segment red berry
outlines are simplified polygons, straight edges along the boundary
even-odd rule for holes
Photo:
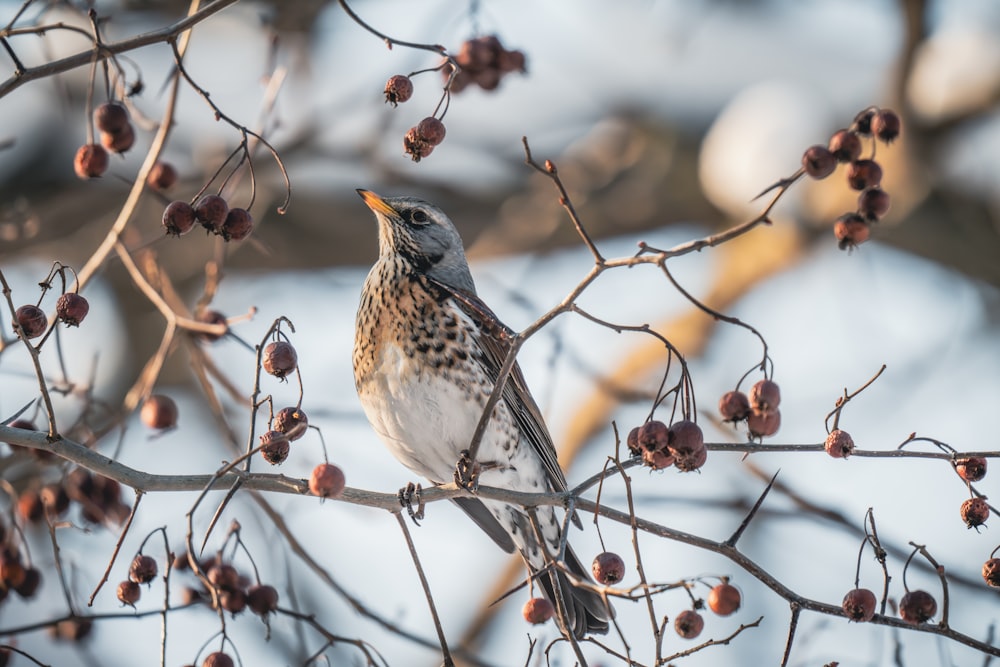
[[[914,590],[906,593],[900,601],[899,606],[900,617],[909,624],[918,624],[926,622],[932,618],[937,612],[937,604],[932,595],[925,591],[921,590]]]
[[[200,223],[208,230],[215,233],[220,233],[225,222],[229,211],[228,204],[225,199],[218,195],[210,194],[200,198],[194,207],[195,216],[196,220]]]
[[[825,147],[820,145],[815,145],[808,148],[804,153],[802,159],[802,165],[805,170],[806,174],[815,179],[823,179],[830,175],[836,168],[837,160],[833,153]]]
[[[404,136],[403,145],[405,154],[410,155],[414,162],[418,162],[422,159],[428,157],[432,152],[434,147],[423,138],[419,133],[416,127],[412,127]]]
[[[853,439],[848,433],[839,429],[836,429],[829,433],[825,441],[824,448],[829,455],[834,458],[847,458],[854,452],[855,446]]]
[[[688,455],[675,457],[674,463],[678,470],[682,472],[690,472],[700,468],[707,462],[707,449],[703,446]]]
[[[388,79],[384,91],[386,102],[396,106],[400,103],[404,103],[411,98],[413,91],[412,81],[406,75],[394,75]]]
[[[138,583],[130,580],[126,580],[119,583],[117,590],[117,598],[124,604],[130,606],[134,606],[139,600],[141,596],[141,589]]]
[[[249,236],[253,229],[253,221],[249,212],[241,208],[234,208],[229,210],[221,229],[221,234],[226,241],[237,241],[242,240]]]
[[[741,594],[738,588],[728,583],[720,583],[711,589],[708,596],[707,603],[710,609],[715,613],[721,616],[726,616],[730,615],[739,609],[741,605]]]
[[[169,396],[158,394],[153,394],[146,399],[141,410],[140,416],[141,420],[147,427],[155,429],[168,429],[176,426],[178,417],[178,409],[175,402]]]
[[[178,179],[178,174],[175,168],[169,163],[159,161],[154,164],[147,177],[147,184],[152,188],[159,191],[164,191],[172,187]]]
[[[654,470],[659,470],[667,468],[674,464],[675,458],[669,454],[669,450],[647,450],[643,449],[641,454],[644,464]]]
[[[862,150],[862,144],[860,138],[857,133],[845,129],[841,129],[832,135],[828,144],[828,148],[833,154],[837,161],[843,163],[853,162],[860,157]]]
[[[165,208],[162,218],[162,223],[168,234],[176,236],[180,236],[187,233],[193,228],[196,218],[195,210],[188,202],[182,201],[173,201]]]
[[[25,338],[30,339],[36,338],[44,334],[48,326],[48,320],[43,310],[37,306],[31,304],[27,304],[18,308],[15,313],[15,317],[22,333]]]
[[[881,167],[876,161],[869,159],[859,159],[850,163],[847,173],[847,179],[851,188],[859,191],[879,186],[881,182],[883,173]]]
[[[125,127],[130,124],[128,112],[124,105],[116,102],[108,102],[98,106],[93,113],[95,123],[99,131],[112,134],[118,133],[124,130]]]
[[[240,588],[222,590],[219,594],[219,606],[229,612],[234,616],[242,612],[247,607],[247,594]]]
[[[654,451],[665,450],[669,444],[669,429],[664,423],[656,420],[651,420],[639,427],[639,431],[637,437],[638,444],[643,450]]]
[[[780,403],[780,389],[777,383],[767,379],[763,379],[754,384],[750,389],[748,399],[753,410],[765,413],[777,409]]]
[[[308,419],[306,413],[299,408],[293,407],[287,407],[282,409],[275,415],[272,426],[274,430],[284,433],[292,441],[297,440],[304,435],[308,426]]]
[[[74,158],[74,171],[78,177],[85,180],[98,177],[102,175],[107,171],[109,164],[109,156],[105,148],[97,144],[86,144],[79,147]]]
[[[38,491],[32,488],[25,488],[19,495],[17,499],[17,506],[18,512],[23,519],[32,523],[37,523],[43,520],[45,515],[45,508]]]
[[[64,294],[57,300],[56,309],[57,317],[70,326],[78,326],[89,312],[89,304],[87,300],[77,293],[70,292]]]
[[[508,51],[503,49],[499,55],[497,63],[498,68],[504,73],[517,71],[522,73],[526,71],[526,59],[525,54],[519,50]]]
[[[208,655],[202,663],[202,667],[236,667],[233,659],[226,654],[221,652],[215,652]]]
[[[871,131],[877,138],[887,144],[891,143],[899,136],[901,129],[901,121],[898,115],[891,110],[885,109],[880,109],[874,116],[871,121]]]
[[[592,564],[592,572],[596,582],[606,585],[613,585],[618,583],[624,578],[625,572],[625,565],[623,560],[617,553],[605,551],[599,554],[595,558]]]
[[[346,480],[343,472],[338,466],[327,463],[323,463],[316,466],[312,471],[309,482],[309,489],[312,494],[324,498],[335,498],[340,496],[345,488]]]
[[[536,597],[528,600],[523,607],[522,612],[524,619],[528,622],[535,625],[541,624],[546,622],[553,617],[555,611],[551,602],[547,598]]]
[[[834,233],[838,241],[838,247],[842,250],[852,249],[869,239],[870,227],[868,223],[863,217],[856,213],[847,213],[838,218],[834,224]]]
[[[891,203],[890,196],[882,189],[876,187],[864,190],[859,196],[858,201],[858,211],[867,221],[876,221],[885,216],[890,208]]]
[[[153,581],[158,572],[157,564],[154,558],[143,554],[139,554],[134,557],[129,569],[129,579],[138,584],[147,584]]]
[[[281,464],[287,459],[290,449],[288,438],[282,433],[273,430],[267,432],[260,436],[261,446],[260,452],[263,458],[269,463],[273,465]]]
[[[700,635],[704,627],[704,619],[697,611],[689,609],[681,612],[676,616],[674,624],[675,630],[679,636],[685,639],[694,639]]]
[[[867,136],[871,134],[871,126],[876,110],[873,108],[869,108],[862,111],[857,114],[852,125],[852,129],[862,136]]]
[[[982,457],[963,457],[955,460],[954,465],[956,471],[961,478],[969,482],[978,482],[984,478],[987,470],[987,460]]]
[[[239,572],[231,565],[222,563],[205,567],[206,571],[206,575],[211,584],[223,590],[235,590],[239,585]]]
[[[980,497],[973,497],[963,502],[960,509],[960,513],[963,520],[970,529],[984,525],[990,514],[990,507],[984,498]]]
[[[446,132],[444,124],[438,119],[433,117],[427,117],[420,121],[416,127],[417,135],[424,141],[433,146],[437,146],[444,140]]]
[[[749,416],[751,409],[747,395],[740,391],[729,391],[719,400],[719,410],[724,421],[736,422],[744,420]]]
[[[134,144],[135,138],[134,129],[129,122],[121,131],[115,133],[101,132],[100,137],[101,144],[108,150],[116,153],[121,154],[129,150]]]
[[[680,472],[688,472],[700,468],[707,461],[707,453],[701,429],[694,422],[687,420],[680,420],[671,425],[668,432],[669,441],[668,450],[674,459],[674,463]]]
[[[256,585],[249,588],[247,592],[247,604],[253,612],[261,616],[264,616],[277,610],[279,597],[278,592],[273,586],[267,585]]]
[[[752,411],[747,420],[748,431],[751,437],[760,438],[773,436],[780,429],[781,421],[781,417],[780,410],[774,410],[767,413]]]
[[[875,594],[871,590],[860,588],[849,591],[845,596],[842,603],[842,608],[845,614],[850,621],[859,622],[867,622],[871,620],[875,613],[877,601]]]
[[[1000,558],[989,558],[984,564],[982,568],[982,575],[987,584],[994,587],[1000,587]]]
[[[267,345],[263,351],[262,360],[263,367],[266,372],[278,378],[284,378],[297,368],[297,354],[293,346],[288,341],[274,341]]]

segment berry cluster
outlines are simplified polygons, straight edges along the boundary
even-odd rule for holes
[[[470,85],[476,85],[487,91],[495,90],[503,77],[512,72],[526,73],[526,55],[520,50],[507,50],[495,34],[471,39],[463,43],[454,59],[460,68],[452,80],[450,90],[454,93],[458,93]],[[446,78],[450,78],[450,73],[446,68],[443,72]]]
[[[279,598],[277,589],[271,585],[256,583],[249,577],[243,574],[230,562],[223,560],[216,555],[198,562],[199,569],[203,572],[209,584],[215,591],[219,606],[235,616],[248,608],[257,615],[266,618],[277,610]],[[185,600],[190,603],[214,599],[203,580],[200,588],[187,588],[185,594]],[[186,570],[190,564],[187,554],[182,554],[174,558],[173,568],[176,572]]]
[[[723,395],[719,402],[719,411],[724,421],[736,423],[746,420],[749,436],[758,439],[774,435],[780,429],[781,417],[779,406],[781,397],[779,386],[773,380],[763,379],[753,385],[747,395],[737,389]]]
[[[100,143],[87,143],[78,148],[74,161],[74,169],[78,177],[84,180],[99,177],[105,173],[109,165],[109,151],[121,154],[127,151],[134,145],[135,133],[125,106],[118,102],[107,102],[97,107],[93,114],[93,120],[99,131]]]
[[[140,583],[149,586],[158,574],[158,565],[153,557],[141,554],[136,555],[130,565],[127,579],[120,582],[116,590],[117,597],[123,604],[134,607],[141,597]]]
[[[827,146],[813,145],[805,151],[802,158],[803,172],[815,179],[823,179],[833,173],[838,163],[847,165],[846,179],[851,189],[860,191],[857,210],[840,216],[834,223],[834,232],[841,249],[852,249],[869,238],[871,224],[878,221],[889,211],[890,197],[881,187],[883,172],[881,165],[875,159],[876,140],[888,144],[897,139],[901,131],[901,122],[899,116],[891,110],[871,107],[859,113],[850,127],[839,130],[832,135]],[[870,157],[862,157],[864,147],[862,141],[867,138],[872,140]]]
[[[6,526],[0,525],[0,541],[4,542],[0,550],[0,604],[13,592],[23,599],[32,598],[36,593],[42,581],[41,572],[24,559],[20,549],[16,546],[17,538],[13,533],[8,533]]]
[[[48,329],[48,319],[45,313],[37,304],[27,304],[19,307],[15,310],[14,325],[14,331],[20,336],[28,340],[37,338],[45,334]],[[89,302],[82,296],[74,292],[68,292],[61,295],[57,301],[56,308],[56,321],[64,323],[68,326],[78,326],[89,313]]]
[[[59,482],[46,484],[40,487],[28,487],[21,491],[17,499],[17,513],[24,521],[37,524],[45,521],[47,515],[52,520],[65,516],[71,507],[72,502],[76,502],[80,507],[81,517],[89,523],[98,524],[109,522],[120,524],[130,513],[130,507],[121,501],[121,485],[115,480],[99,475],[94,475],[84,468],[75,468]]]
[[[655,470],[663,469],[674,465],[682,472],[694,471],[703,466],[707,459],[707,449],[704,443],[703,433],[696,423],[688,420],[677,421],[668,427],[660,421],[651,420],[631,430],[627,439],[627,445],[633,456],[641,456],[645,465]]]
[[[238,241],[247,238],[253,230],[253,219],[249,212],[242,208],[230,208],[228,202],[221,195],[215,194],[202,195],[194,204],[181,200],[172,201],[165,209],[162,216],[162,223],[168,235],[181,236],[192,230],[196,222],[202,225],[209,233],[221,236],[226,241]]]
[[[403,145],[405,154],[410,156],[414,162],[418,162],[422,159],[428,157],[436,146],[443,142],[446,132],[445,126],[440,118],[433,115],[423,119],[415,126],[410,128],[404,136]],[[389,78],[385,85],[384,92],[386,102],[391,104],[395,107],[409,100],[413,93],[413,84],[410,76],[398,74]]]

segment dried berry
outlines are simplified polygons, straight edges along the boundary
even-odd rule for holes
[[[890,195],[880,188],[876,187],[864,190],[859,196],[858,201],[858,211],[867,221],[877,221],[886,215],[889,210],[891,203]]]
[[[308,419],[306,413],[299,408],[295,407],[287,407],[278,411],[274,418],[272,428],[275,430],[285,434],[290,440],[295,441],[302,437],[305,433],[308,426]]]
[[[850,621],[859,622],[867,622],[871,620],[875,614],[877,601],[875,594],[870,589],[857,588],[848,592],[843,599],[842,606],[844,613]]]
[[[134,144],[135,138],[134,127],[128,122],[121,131],[115,133],[101,132],[100,137],[101,144],[108,150],[120,154],[127,152]]]
[[[707,451],[704,444],[703,433],[696,423],[688,420],[679,420],[671,425],[668,431],[668,451],[673,456],[676,467],[683,472],[693,471],[701,467],[707,461]]]
[[[15,318],[22,334],[27,339],[31,339],[36,338],[44,334],[48,326],[48,320],[43,310],[37,306],[31,304],[27,304],[18,308],[15,313]]]
[[[597,582],[606,585],[613,585],[618,583],[624,578],[625,572],[625,565],[623,560],[617,553],[605,551],[596,556],[592,564],[592,572]]]
[[[669,454],[669,450],[650,450],[642,449],[641,454],[644,464],[654,470],[661,470],[669,467],[674,464],[675,458]]]
[[[834,234],[838,241],[838,247],[842,250],[847,250],[852,249],[864,242],[868,240],[870,233],[870,227],[867,221],[860,215],[856,213],[849,213],[841,216],[834,222]]]
[[[409,77],[402,75],[394,75],[388,79],[384,91],[386,102],[396,106],[400,103],[404,103],[411,98],[413,91],[413,84]]]
[[[881,167],[876,161],[869,159],[861,159],[851,162],[848,167],[847,176],[848,184],[854,189],[859,191],[879,186],[881,182],[883,173]]]
[[[906,593],[900,601],[899,606],[900,617],[907,623],[918,624],[926,622],[932,618],[937,612],[937,604],[932,595],[925,591],[921,590],[914,590]]]
[[[747,420],[748,431],[751,437],[760,438],[773,436],[780,429],[781,421],[781,417],[780,410],[774,410],[767,413],[752,411]]]
[[[225,199],[218,195],[210,194],[200,198],[194,207],[195,217],[198,222],[204,227],[211,232],[220,233],[223,226],[226,220],[229,210],[228,204]]]
[[[739,609],[741,605],[741,594],[738,588],[728,583],[720,583],[711,589],[707,599],[707,603],[710,609],[716,614],[722,616],[726,616],[730,615]]]
[[[165,209],[162,218],[162,223],[168,234],[176,236],[180,236],[187,233],[193,228],[196,218],[195,209],[187,202],[178,200],[170,203]]]
[[[226,241],[237,241],[242,240],[250,235],[253,229],[253,221],[249,212],[241,208],[234,208],[229,210],[221,229],[221,234]]]
[[[247,595],[242,589],[238,588],[222,590],[219,594],[219,604],[224,610],[228,611],[234,616],[242,612],[247,607]]]
[[[765,413],[775,410],[779,407],[781,397],[779,386],[774,382],[768,379],[764,379],[757,382],[751,387],[748,397],[751,406],[754,411]]]
[[[747,418],[751,411],[749,400],[746,394],[740,391],[730,391],[723,395],[719,402],[719,411],[724,421],[733,422],[741,421]]]
[[[836,429],[828,434],[824,444],[824,448],[829,455],[834,458],[847,458],[854,452],[855,446],[853,439],[846,431]]]
[[[639,443],[638,438],[640,431],[640,427],[633,427],[630,431],[627,437],[626,442],[628,448],[631,454],[636,455],[641,454],[643,451]]]
[[[704,627],[704,619],[697,611],[689,609],[681,612],[676,616],[674,624],[675,630],[679,636],[685,639],[694,639],[700,635]]]
[[[868,108],[858,113],[855,118],[852,127],[854,131],[863,136],[869,136],[871,133],[871,126],[876,110],[873,108]]]
[[[955,470],[962,479],[968,482],[978,482],[984,478],[987,470],[987,460],[982,457],[963,457],[955,460],[954,463]]]
[[[93,115],[95,124],[99,131],[111,134],[115,134],[124,130],[124,128],[130,124],[128,112],[124,105],[116,102],[108,102],[98,106],[94,111]]]
[[[961,516],[968,528],[977,528],[984,525],[990,514],[990,507],[984,498],[980,497],[973,497],[963,502],[960,509]]]
[[[239,572],[231,565],[223,563],[221,564],[215,564],[206,568],[206,575],[211,584],[219,588],[225,590],[233,590],[239,587]]]
[[[412,127],[404,136],[403,143],[404,153],[410,156],[414,162],[418,162],[422,159],[428,157],[433,151],[433,146],[421,137],[416,127]]]
[[[70,292],[61,295],[57,301],[56,308],[57,317],[70,326],[78,326],[83,320],[89,312],[89,304],[87,300],[77,293]]]
[[[253,612],[259,615],[264,616],[277,610],[279,597],[278,592],[273,586],[267,585],[256,585],[249,588],[247,592],[247,601],[248,605]]]
[[[37,523],[43,520],[45,513],[45,508],[37,489],[27,488],[20,493],[17,500],[17,507],[18,513],[23,519],[32,523]]]
[[[674,463],[677,469],[682,472],[690,472],[700,468],[707,462],[707,448],[702,447],[687,455],[674,457]]]
[[[155,559],[147,555],[139,554],[134,557],[129,569],[129,579],[139,584],[147,584],[153,581],[158,572],[157,565]]]
[[[825,147],[820,145],[813,145],[806,150],[802,157],[802,165],[806,174],[815,179],[822,179],[832,174],[836,167],[837,160],[833,153]]]
[[[141,598],[141,589],[138,583],[130,580],[126,580],[119,583],[117,589],[117,597],[123,604],[134,607],[135,603]]]
[[[982,571],[982,575],[987,584],[994,587],[1000,587],[1000,558],[990,558],[983,564]]]
[[[105,148],[97,144],[86,144],[79,147],[74,158],[74,171],[78,177],[85,180],[102,176],[107,171],[109,164],[109,156]]]
[[[871,130],[876,138],[888,144],[895,140],[900,135],[901,129],[901,121],[898,115],[894,111],[886,109],[880,109],[874,116],[871,121]]]
[[[37,591],[42,579],[40,571],[33,567],[25,568],[25,575],[23,580],[20,585],[14,588],[15,592],[22,598],[27,599],[33,597]]]
[[[206,657],[202,664],[202,667],[235,667],[233,659],[225,653],[219,652],[213,652]]]
[[[297,366],[297,354],[293,346],[288,341],[274,341],[267,345],[263,351],[262,360],[263,367],[266,372],[278,378],[283,378],[295,370]]]
[[[828,144],[828,149],[834,156],[838,162],[845,163],[853,162],[860,157],[862,150],[862,144],[858,134],[846,129],[841,129],[832,135]]]
[[[312,471],[309,482],[309,486],[310,492],[314,495],[325,498],[333,497],[334,498],[339,497],[344,490],[346,481],[343,471],[337,466],[329,463],[323,463],[316,466]]]
[[[650,420],[642,425],[639,429],[637,437],[638,443],[642,450],[658,451],[666,449],[669,444],[669,429],[664,423],[656,420]]]
[[[227,325],[226,331],[228,332],[228,321],[225,315],[217,311],[207,309],[199,312],[196,318],[199,322],[215,325]],[[213,342],[218,340],[226,334],[219,334],[203,332],[199,332],[195,335],[202,340],[209,342]]]
[[[525,620],[530,623],[536,625],[544,623],[552,618],[555,610],[552,604],[548,599],[540,597],[536,597],[528,600],[522,609],[522,613]]]
[[[416,127],[417,135],[424,141],[432,146],[436,146],[443,142],[446,132],[444,124],[437,117],[427,117],[420,121]]]
[[[165,191],[172,187],[178,180],[178,174],[176,170],[170,163],[158,161],[152,167],[147,177],[147,184],[152,188],[158,191]]]
[[[178,409],[176,403],[168,396],[160,394],[154,394],[145,399],[140,415],[141,421],[148,427],[154,429],[166,429],[175,427],[178,419]]]
[[[267,432],[260,436],[261,447],[260,450],[262,457],[269,463],[273,465],[281,464],[287,459],[290,449],[288,438],[282,433],[273,430]]]

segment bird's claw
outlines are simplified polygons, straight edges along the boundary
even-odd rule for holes
[[[420,484],[409,483],[398,491],[397,497],[402,507],[406,509],[409,516],[415,525],[419,526],[419,520],[424,519],[424,511],[425,505],[421,497],[422,488]],[[414,511],[413,504],[415,499],[417,503],[417,509]]]
[[[469,491],[475,491],[478,487],[479,476],[481,471],[480,465],[471,459],[469,450],[465,449],[460,452],[460,458],[456,464],[456,468],[454,474],[454,480],[457,485]]]

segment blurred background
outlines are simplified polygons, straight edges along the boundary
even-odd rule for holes
[[[137,255],[154,257],[183,302],[193,310],[211,279],[222,277],[210,307],[232,317],[258,309],[232,331],[253,346],[282,314],[293,321],[304,385],[303,406],[351,486],[391,493],[412,479],[370,432],[354,393],[350,357],[358,293],[378,249],[373,219],[353,190],[422,196],[446,210],[463,235],[481,295],[510,326],[520,330],[561,301],[593,265],[547,180],[524,165],[524,136],[538,160],[553,159],[586,227],[606,257],[630,256],[640,241],[665,249],[754,218],[766,202],[753,197],[799,167],[801,155],[872,105],[895,109],[903,118],[902,139],[877,151],[893,207],[854,252],[838,251],[832,221],[857,205],[843,175],[797,184],[772,210],[772,223],[733,242],[671,261],[671,272],[696,299],[752,325],[765,336],[783,394],[781,431],[767,442],[816,444],[825,438],[823,420],[839,396],[860,386],[885,363],[887,372],[846,409],[840,423],[863,449],[892,450],[913,431],[963,450],[994,450],[1000,323],[1000,5],[975,1],[748,0],[577,2],[359,0],[350,5],[370,26],[396,39],[458,48],[468,38],[490,34],[526,55],[526,73],[509,73],[492,92],[472,86],[453,96],[444,118],[447,139],[419,164],[403,154],[402,136],[438,105],[444,80],[433,70],[414,76],[414,98],[394,109],[382,96],[386,78],[437,66],[439,55],[382,43],[330,2],[238,2],[195,28],[184,66],[227,116],[264,134],[280,153],[293,187],[287,214],[276,212],[285,197],[281,172],[265,152],[256,154],[252,239],[228,244],[199,232],[165,239],[160,218],[167,200],[193,198],[238,144],[241,137],[183,83],[171,135],[162,155],[182,176],[166,197],[146,193],[122,238]],[[990,531],[967,531],[957,510],[969,492],[944,461],[862,458],[836,461],[823,454],[712,454],[700,474],[633,472],[640,516],[717,540],[729,535],[775,471],[791,493],[774,493],[740,544],[747,554],[797,592],[836,605],[853,586],[864,511],[872,506],[883,540],[904,550],[890,556],[891,593],[899,599],[908,540],[925,545],[952,575],[950,625],[993,643],[996,595],[983,584],[978,571],[997,543]],[[173,61],[168,45],[158,44],[124,54],[130,78],[140,72],[145,90],[131,98],[138,141],[100,180],[81,182],[73,173],[73,153],[86,137],[89,67],[26,84],[0,99],[0,264],[18,304],[32,301],[53,260],[79,269],[96,250],[117,218],[163,112]],[[68,377],[90,388],[121,424],[97,449],[143,471],[185,474],[211,472],[246,439],[255,356],[235,339],[176,346],[155,386],[180,404],[180,428],[154,437],[136,418],[114,412],[160,343],[165,323],[114,258],[88,284],[89,320],[59,337]],[[425,600],[394,518],[384,512],[310,498],[268,497],[306,551],[371,614],[362,613],[293,553],[260,504],[238,497],[219,525],[237,519],[262,576],[283,592],[282,605],[312,615],[338,635],[366,640],[393,665],[438,665]],[[519,358],[575,483],[598,471],[614,450],[613,422],[622,433],[645,420],[664,369],[663,347],[565,315],[528,342]],[[519,616],[525,592],[483,611],[521,575],[485,536],[472,533],[462,514],[439,502],[414,536],[449,637],[491,665],[525,665],[530,634],[545,643],[558,635],[553,626],[530,627]],[[745,432],[716,424],[716,400],[762,357],[756,338],[696,311],[656,269],[608,271],[581,299],[581,306],[609,322],[656,327],[688,356],[703,427],[710,442],[744,442]],[[744,608],[728,619],[706,615],[704,638],[720,639],[763,615],[729,647],[709,647],[681,664],[779,664],[788,631],[788,604],[727,561],[684,545],[640,537],[648,578],[662,583],[704,575],[731,575],[744,592]],[[983,660],[954,642],[804,613],[790,665],[974,664]],[[52,664],[155,664],[161,628],[154,617],[100,622],[85,645],[51,643],[41,631],[18,636],[18,645]],[[246,613],[227,626],[245,665],[303,664],[325,641],[302,623],[277,616],[267,643],[259,619]],[[117,531],[65,528],[58,532],[72,592],[85,601],[107,563]],[[95,3],[108,43],[171,24],[186,13],[185,2]],[[192,494],[149,494],[122,548],[130,555],[149,531],[164,525],[179,550]],[[171,614],[166,662],[185,665],[217,629],[212,611]],[[0,357],[0,413],[5,419],[38,396],[28,357],[11,348]],[[20,61],[31,68],[90,48],[83,36],[57,32],[8,38]],[[0,631],[66,612],[55,577],[45,577],[38,600],[0,605]],[[646,605],[618,602],[616,608],[637,660],[649,665],[653,651]],[[16,25],[88,22],[75,3],[31,3]],[[303,478],[322,457],[319,436],[309,433],[278,472]],[[218,410],[197,379],[195,349],[207,354],[230,380],[232,393],[217,379]],[[629,531],[601,521],[604,546],[632,561]],[[571,541],[585,563],[602,549],[592,522]],[[38,563],[54,565],[48,532],[36,526],[27,536]],[[263,387],[279,407],[298,401],[298,387],[272,381]],[[328,664],[365,664],[356,648],[340,643],[327,651]],[[658,597],[659,613],[672,617],[690,604],[683,591]],[[56,400],[61,419],[77,420],[83,403],[78,392]],[[866,552],[861,584],[880,591],[881,573]],[[936,576],[911,569],[906,583],[937,592]],[[425,649],[372,620],[371,615],[431,642]],[[250,196],[245,173],[226,198],[245,206]],[[98,611],[121,611],[110,586],[95,602]],[[6,24],[23,3],[0,0],[0,23]],[[6,477],[17,488],[34,473],[11,466]],[[51,345],[42,360],[52,377],[62,374]],[[603,500],[624,508],[623,487],[616,483]],[[666,653],[691,647],[667,629]],[[154,588],[138,609],[157,609],[163,588]],[[591,664],[615,663],[598,648],[586,647]],[[204,531],[213,510],[202,507],[195,521]],[[124,557],[110,579],[125,578]],[[530,664],[545,664],[537,647]]]

